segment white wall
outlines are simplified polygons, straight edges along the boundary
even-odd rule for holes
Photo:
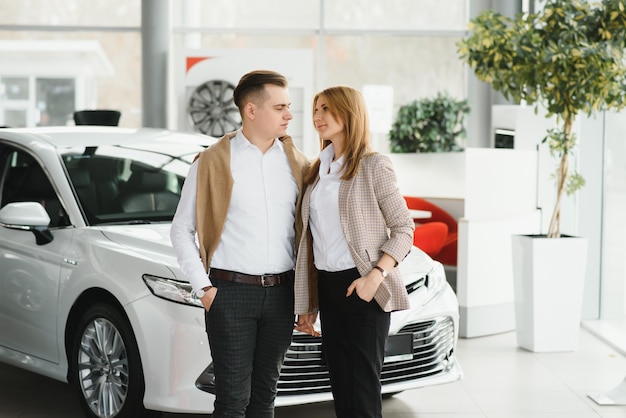
[[[455,153],[405,154],[389,154],[398,175],[399,186],[402,194],[422,197],[434,202],[454,202],[463,210],[457,217],[459,224],[457,278],[457,295],[460,307],[460,336],[473,337],[514,330],[511,233],[539,233],[539,215],[535,207],[536,187],[536,153],[532,151],[482,148],[468,148],[465,152]]]

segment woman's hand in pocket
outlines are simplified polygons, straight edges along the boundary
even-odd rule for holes
[[[355,290],[357,295],[357,296],[364,301],[369,302],[373,299],[380,284],[383,280],[382,276],[370,272],[368,275],[359,278],[353,281],[349,287],[348,286],[346,297],[350,297]]]

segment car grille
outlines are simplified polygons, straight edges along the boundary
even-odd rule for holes
[[[451,317],[439,317],[427,321],[408,324],[401,329],[398,333],[413,333],[413,357],[409,360],[385,363],[382,370],[381,381],[383,385],[387,384],[411,381],[447,373],[453,366],[454,342],[455,338],[454,323]],[[292,343],[286,354],[278,384],[278,396],[300,395],[330,392],[330,383],[328,371],[323,358],[321,338],[298,333],[293,336]],[[215,393],[212,365],[210,365],[195,383],[200,390]]]
[[[393,383],[404,382],[423,378],[447,372],[453,365],[451,360],[454,348],[454,325],[452,319],[443,317],[424,322],[409,324],[402,328],[399,332],[404,333],[413,333],[413,359],[384,364],[381,379],[383,385]],[[279,396],[317,393],[330,391],[330,384],[328,371],[324,363],[321,348],[321,339],[302,334],[296,334],[287,353],[278,384]]]

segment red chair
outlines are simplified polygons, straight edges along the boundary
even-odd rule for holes
[[[422,198],[410,196],[404,196],[408,208],[414,210],[425,210],[431,212],[431,217],[415,219],[416,227],[414,233],[414,245],[421,249],[434,259],[445,265],[457,266],[457,258],[458,223],[451,215],[438,206]]]

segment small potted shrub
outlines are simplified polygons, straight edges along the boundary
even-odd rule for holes
[[[463,151],[464,140],[466,136],[465,117],[469,112],[469,106],[467,100],[456,100],[447,93],[439,93],[436,97],[419,99],[400,107],[389,134],[391,153],[418,153]]]

